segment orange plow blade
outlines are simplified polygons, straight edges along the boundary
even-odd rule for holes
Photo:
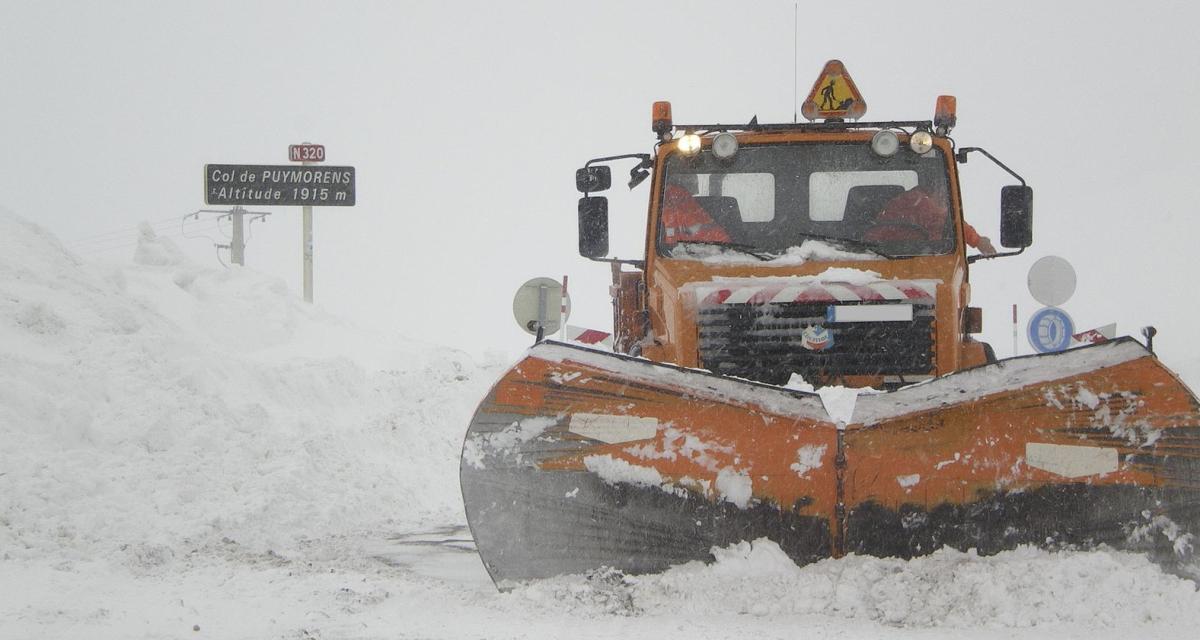
[[[1200,529],[1200,407],[1191,392],[1138,343],[1125,339],[1057,354],[1012,359],[890,392],[859,395],[848,418],[842,410],[827,411],[821,396],[562,344],[538,344],[496,384],[475,413],[464,443],[460,476],[468,520],[484,564],[498,585],[608,567],[634,573],[655,572],[681,562],[710,559],[710,548],[768,536],[798,563],[849,553],[912,557],[946,546],[992,553],[1026,543],[1052,547],[1101,545],[1147,551],[1176,572],[1200,577],[1192,546]]]

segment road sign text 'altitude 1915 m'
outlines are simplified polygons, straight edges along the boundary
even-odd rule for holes
[[[207,164],[205,168],[205,200],[208,205],[306,206],[353,206],[355,202],[355,168],[350,166],[245,165],[225,164]]]

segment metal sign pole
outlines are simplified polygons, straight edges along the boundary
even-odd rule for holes
[[[564,274],[562,282],[561,299],[559,319],[560,335],[560,341],[566,342],[567,299],[567,290],[568,276]]]
[[[538,298],[537,305],[538,309],[537,316],[537,331],[535,343],[540,343],[544,337],[546,323],[548,319],[546,305],[547,305],[548,289],[546,285],[540,285],[538,289]]]
[[[304,280],[303,285],[305,302],[312,303],[313,299],[313,218],[311,206],[307,205],[302,207],[303,223],[303,260]]]
[[[240,206],[235,206],[230,212],[232,223],[232,235],[230,247],[231,255],[231,262],[241,266],[245,266],[244,255],[245,248],[243,218],[245,209]]]
[[[1012,304],[1012,336],[1013,346],[1012,353],[1014,357],[1019,356],[1018,347],[1018,321],[1017,304]]]
[[[313,303],[313,214],[311,205],[304,205],[302,209],[303,227],[303,240],[304,300],[308,303]],[[311,162],[303,161],[301,166],[309,166]],[[309,144],[307,141],[302,144]]]

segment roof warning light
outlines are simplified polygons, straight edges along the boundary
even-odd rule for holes
[[[956,97],[949,95],[942,95],[937,97],[934,120],[934,125],[935,129],[939,135],[947,135],[952,128],[956,125]]]
[[[671,105],[669,101],[655,101],[652,107],[652,130],[658,135],[661,140],[669,140],[672,127],[673,126],[672,117]]]

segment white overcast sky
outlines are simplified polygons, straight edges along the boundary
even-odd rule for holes
[[[650,150],[650,103],[668,98],[679,122],[789,121],[793,111],[793,2],[170,2],[0,2],[0,205],[43,225],[88,259],[129,261],[138,221],[169,221],[203,206],[202,168],[205,163],[286,163],[286,145],[308,140],[326,145],[330,163],[357,167],[357,207],[316,210],[316,299],[332,313],[478,353],[491,346],[514,354],[529,342],[511,319],[511,294],[528,277],[571,275],[575,323],[608,328],[607,268],[576,256],[574,170],[590,157]],[[930,118],[937,94],[955,94],[959,105],[958,144],[985,147],[1027,178],[1035,190],[1035,246],[1022,257],[977,263],[970,273],[989,337],[1002,357],[1011,354],[1010,304],[1019,303],[1022,323],[1037,306],[1025,289],[1025,273],[1036,258],[1053,253],[1071,260],[1079,274],[1079,290],[1064,307],[1082,328],[1118,321],[1121,334],[1152,322],[1161,330],[1158,346],[1167,361],[1200,357],[1200,340],[1195,340],[1200,96],[1200,10],[1191,2],[862,2],[832,12],[828,3],[799,3],[798,80],[802,97],[827,59],[843,59],[870,107],[866,120]],[[300,209],[280,208],[255,231],[247,250],[248,267],[282,277],[298,292],[301,278]],[[977,155],[964,168],[969,219],[985,233],[996,235],[1002,173]],[[614,252],[630,258],[640,251],[647,186],[629,195],[613,194]],[[177,240],[201,264],[218,265],[210,239]]]

